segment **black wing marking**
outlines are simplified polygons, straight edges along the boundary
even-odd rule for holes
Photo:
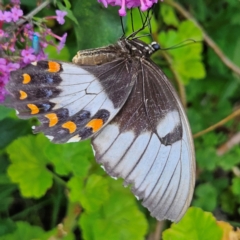
[[[138,197],[143,200],[142,204],[150,210],[151,214],[159,220],[166,219],[177,221],[182,217],[190,204],[192,197],[195,178],[195,165],[194,152],[190,128],[183,109],[177,95],[165,76],[152,62],[144,60],[139,60],[139,71],[137,80],[129,97],[124,106],[117,115],[98,135],[94,137],[92,142],[97,162],[101,163],[109,174],[114,177],[120,177],[124,179],[126,185],[131,183],[133,193]]]

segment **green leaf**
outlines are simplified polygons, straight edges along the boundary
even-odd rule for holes
[[[84,180],[86,180],[82,177],[73,177],[68,181],[67,185],[70,190],[69,194],[69,198],[71,202],[80,202],[80,201],[84,187]]]
[[[7,117],[9,117],[13,114],[14,110],[9,108],[3,107],[5,106],[0,105],[0,121]]]
[[[217,204],[217,191],[214,186],[213,186],[209,183],[204,183],[206,184],[201,184],[195,189],[195,193],[197,197],[193,202],[193,205],[197,207],[199,207],[207,211],[212,211],[216,208]]]
[[[171,225],[171,228],[164,231],[163,234],[163,240],[211,240],[221,240],[223,232],[222,230],[217,224],[216,220],[211,213],[207,212],[205,212],[202,210],[198,208],[191,207],[184,216],[179,223],[175,224],[175,223]]]
[[[147,223],[144,217],[143,213],[140,212],[137,206],[134,196],[130,193],[129,189],[124,189],[121,185],[121,181],[116,181],[112,179],[109,179],[111,188],[111,193],[98,212],[92,212],[90,213],[87,211],[82,214],[80,220],[80,225],[83,231],[83,238],[86,240],[95,240],[118,239],[145,239],[145,235],[147,230]],[[99,194],[97,198],[101,197]]]
[[[52,45],[48,45],[45,49],[44,52],[48,55],[50,59],[56,59],[64,61],[66,61],[70,60],[70,56],[67,46],[66,48],[66,44],[63,48],[60,52],[60,54],[57,50],[56,47]],[[57,41],[54,41],[54,44],[57,45]]]
[[[0,236],[0,240],[11,240],[15,239],[34,240],[47,240],[41,237],[44,233],[44,230],[37,226],[31,226],[29,223],[25,222],[17,222],[16,225],[16,230],[12,233],[7,234],[3,236]]]
[[[167,32],[160,32],[159,37],[158,35],[159,40],[164,47],[170,48],[179,45],[183,45],[177,48],[169,49],[167,54],[170,54],[172,58],[172,62],[171,64],[177,73],[182,82],[186,84],[192,79],[200,79],[205,77],[206,73],[204,65],[202,61],[202,49],[203,47],[201,42],[195,43],[193,41],[191,42],[191,39],[195,41],[201,41],[203,35],[200,29],[196,27],[194,23],[188,20],[189,21],[183,21],[179,26],[178,31],[171,30]],[[188,39],[192,44],[184,46],[184,44]]]
[[[211,171],[215,169],[217,166],[219,159],[216,155],[216,149],[213,147],[207,146],[209,147],[203,150],[205,151],[197,151],[196,154],[196,158],[199,165],[202,169],[211,170]]]
[[[64,0],[64,2],[66,6],[66,8],[70,9],[71,8],[71,4],[69,0]]]
[[[90,0],[86,1],[73,1],[73,12],[76,17],[79,24],[78,26],[75,26],[75,31],[77,39],[77,46],[78,50],[80,49],[84,49],[96,47],[101,47],[109,44],[115,43],[118,38],[122,35],[122,31],[120,19],[118,13],[118,7],[111,7],[105,8],[99,3],[95,0]]]
[[[8,169],[8,173],[12,181],[19,184],[21,192],[24,197],[33,197],[38,198],[44,195],[47,190],[51,187],[52,183],[52,176],[48,170],[47,171],[46,165],[49,163],[43,154],[43,150],[49,143],[47,139],[42,135],[40,134],[36,136],[32,136],[22,137],[14,141],[7,149],[7,151],[10,157],[11,163]]]
[[[89,141],[86,141],[78,143],[58,144],[49,144],[46,149],[45,153],[50,162],[53,163],[56,173],[60,175],[67,175],[70,173],[74,173],[75,176],[86,176],[90,167],[91,167],[91,162],[94,159]]]
[[[2,184],[1,182],[0,187],[0,200],[1,198],[0,212],[8,212],[9,210],[9,208],[14,201],[13,193],[17,190],[17,186],[9,183],[7,184]],[[7,176],[6,176],[2,174],[1,176],[0,174],[0,178],[2,181],[4,177],[7,178]],[[1,227],[1,223],[0,225]]]
[[[204,149],[204,151],[197,151],[196,154],[196,158],[199,165],[202,169],[210,170],[214,170],[217,166],[219,163],[219,156],[217,156],[216,151],[216,146],[218,143],[220,135],[214,134],[216,133],[210,132],[212,133],[205,134],[203,138],[202,137],[203,142],[195,142],[196,146],[200,149]]]
[[[220,198],[220,202],[221,208],[224,212],[231,214],[232,214],[236,213],[237,205],[236,197],[233,195],[232,190],[231,192],[228,188],[226,191],[221,192]]]
[[[9,218],[5,219],[0,219],[0,239],[2,239],[1,236],[6,236],[6,235],[11,233],[15,231],[16,229],[16,224]],[[2,198],[1,197],[1,202],[5,201]]]
[[[190,20],[185,20],[187,21],[182,21],[180,25],[179,24],[178,32],[179,36],[182,40],[186,40],[188,38],[192,39],[196,41],[200,41],[203,40],[203,34],[201,30]]]
[[[80,201],[81,204],[84,209],[90,212],[96,211],[97,210],[101,207],[104,202],[106,202],[109,197],[108,183],[107,179],[100,176],[95,175],[91,175],[87,180],[87,181],[84,187],[82,186],[83,182],[78,178],[72,178],[68,185],[71,189],[72,190],[70,193],[70,198],[73,202],[77,200]]]
[[[220,157],[219,162],[219,166],[223,168],[223,169],[227,171],[227,170],[231,170],[234,166],[240,163],[240,159],[239,157],[240,153],[240,149],[239,146],[235,146],[231,151],[224,155]]]
[[[160,8],[161,14],[165,23],[168,25],[171,25],[177,27],[179,25],[179,21],[175,13],[174,9],[170,6],[166,4],[162,4]]]
[[[232,180],[232,191],[235,195],[240,196],[240,178],[236,177],[235,176]]]
[[[0,122],[0,133],[1,131],[0,138],[0,149],[2,149],[4,148],[14,140],[20,136],[27,135],[25,134],[31,133],[31,129],[29,123],[29,121],[24,121],[17,119],[10,118],[6,118],[1,121]]]

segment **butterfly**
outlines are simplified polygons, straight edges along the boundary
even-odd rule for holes
[[[7,88],[12,97],[10,106],[16,109],[20,118],[26,118],[37,117],[42,124],[34,128],[34,133],[43,132],[53,143],[61,143],[76,142],[91,138],[96,161],[103,166],[106,172],[112,177],[123,178],[125,185],[131,185],[131,189],[134,194],[150,212],[152,216],[159,220],[168,219],[174,221],[179,221],[189,206],[192,198],[195,181],[195,156],[192,135],[186,115],[177,94],[165,75],[149,57],[161,47],[155,42],[147,44],[136,38],[121,38],[114,44],[104,47],[79,51],[73,59],[73,63],[54,61],[44,61],[34,62],[12,73]]]

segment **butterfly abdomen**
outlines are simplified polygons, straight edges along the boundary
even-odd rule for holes
[[[111,62],[117,59],[125,57],[121,50],[120,45],[119,47],[116,43],[115,45],[111,45],[104,47],[96,49],[81,50],[73,57],[72,62],[76,64],[81,66],[84,65],[94,66],[99,65],[106,63]]]

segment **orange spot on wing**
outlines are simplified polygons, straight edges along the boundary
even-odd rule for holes
[[[71,133],[75,132],[77,127],[75,123],[71,121],[69,121],[65,123],[61,126],[64,128],[65,128],[69,130],[69,133]]]
[[[30,75],[25,73],[26,74],[21,75],[23,76],[23,80],[22,83],[24,84],[28,84],[31,80],[31,79]]]
[[[90,121],[86,126],[87,127],[92,128],[93,132],[95,132],[99,130],[103,125],[103,120],[101,119],[94,119]]]
[[[49,113],[51,114],[46,114],[45,117],[49,119],[49,127],[51,127],[55,126],[58,122],[58,118],[56,114],[54,113]]]
[[[27,93],[21,90],[19,91],[20,95],[19,99],[22,100],[27,98]]]
[[[39,109],[36,105],[32,104],[27,104],[28,108],[31,110],[31,114],[35,114],[39,113],[40,110]]]
[[[59,72],[60,70],[60,64],[56,62],[49,61],[48,64],[49,68],[48,71],[51,72]]]

